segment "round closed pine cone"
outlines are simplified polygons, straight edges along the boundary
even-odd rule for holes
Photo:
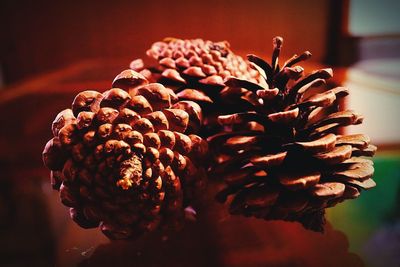
[[[224,178],[226,187],[216,196],[222,203],[230,199],[230,213],[269,219],[278,219],[301,222],[305,227],[318,231],[323,231],[324,214],[325,208],[333,206],[344,200],[358,197],[363,189],[370,189],[376,185],[372,178],[374,170],[372,161],[365,157],[372,157],[377,148],[370,144],[369,137],[363,134],[343,135],[336,131],[344,126],[360,124],[364,118],[350,110],[340,111],[339,100],[348,94],[348,89],[341,87],[328,89],[325,81],[333,76],[332,69],[322,69],[304,75],[304,69],[296,64],[312,56],[308,51],[300,55],[295,55],[281,65],[277,62],[283,40],[280,36],[273,39],[273,52],[271,64],[254,55],[247,56],[264,79],[259,83],[231,76],[225,80],[226,87],[221,91],[221,98],[228,104],[237,109],[236,113],[219,116],[219,123],[224,126],[224,131],[209,138],[209,144],[214,150],[216,165],[212,168],[213,175]]]
[[[259,73],[255,70],[251,68],[249,62],[245,60],[240,56],[233,53],[227,41],[215,42],[207,40],[199,39],[184,40],[175,38],[167,38],[162,41],[155,42],[147,52],[149,62],[138,59],[131,62],[130,68],[141,73],[151,81],[158,82],[170,86],[174,91],[179,99],[184,100],[192,100],[202,105],[203,110],[205,117],[203,124],[204,128],[202,132],[202,136],[207,136],[218,130],[219,126],[216,119],[221,110],[229,110],[231,106],[223,106],[224,102],[220,102],[220,96],[219,92],[225,87],[224,80],[228,77],[233,76],[254,82],[258,82],[260,78]]]
[[[108,238],[116,239],[135,237],[159,227],[175,228],[180,226],[184,217],[184,209],[193,204],[205,186],[205,171],[203,165],[203,160],[208,148],[206,142],[194,133],[201,123],[202,118],[200,106],[190,101],[179,101],[171,90],[158,83],[149,83],[142,75],[131,70],[126,70],[114,79],[113,88],[103,93],[95,91],[83,91],[76,96],[71,107],[60,112],[56,117],[52,125],[53,138],[46,144],[43,153],[44,164],[51,170],[51,181],[54,189],[59,190],[62,203],[70,208],[70,215],[77,224],[84,228],[99,227]]]

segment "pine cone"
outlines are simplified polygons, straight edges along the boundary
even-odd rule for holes
[[[202,131],[203,136],[216,131],[216,117],[221,110],[229,110],[231,106],[225,106],[221,107],[222,103],[219,98],[221,89],[225,88],[224,79],[228,77],[233,76],[254,82],[258,82],[260,78],[258,72],[251,68],[247,61],[232,52],[229,43],[225,41],[221,42],[214,42],[207,40],[198,39],[190,40],[185,40],[173,38],[167,38],[162,41],[154,43],[146,53],[150,59],[155,60],[155,64],[145,64],[140,58],[131,62],[130,68],[141,73],[150,80],[171,86],[177,94],[177,97],[182,100],[191,100],[202,104],[203,109],[205,116],[204,126],[208,127]],[[214,109],[217,105],[220,109]]]
[[[196,103],[189,101],[176,102],[176,98],[171,90],[158,83],[150,83],[140,74],[127,69],[114,79],[113,88],[101,94],[96,91],[83,91],[76,96],[70,109],[66,109],[59,113],[52,124],[53,137],[46,145],[43,152],[44,165],[51,170],[51,179],[54,190],[59,190],[62,203],[70,208],[70,215],[77,224],[84,228],[100,227],[104,234],[113,239],[135,237],[160,226],[173,228],[180,225],[184,216],[184,208],[193,204],[196,196],[204,186],[205,172],[201,162],[207,150],[207,143],[198,136],[189,133],[201,123],[201,109]]]
[[[332,69],[321,69],[305,75],[302,67],[295,65],[299,62],[307,59],[312,55],[307,51],[300,55],[295,55],[284,63],[282,67],[277,63],[283,40],[280,36],[273,39],[273,51],[271,65],[255,55],[249,55],[248,59],[259,72],[264,80],[260,83],[234,77],[227,78],[224,84],[228,86],[221,91],[221,98],[237,109],[237,113],[218,117],[219,121],[227,130],[210,138],[209,146],[216,149],[216,164],[213,168],[213,174],[219,177],[223,176],[226,186],[217,196],[221,202],[225,202],[230,195],[233,199],[230,204],[230,213],[269,219],[279,219],[301,222],[305,227],[318,231],[323,231],[324,209],[335,205],[343,200],[358,197],[362,189],[370,189],[376,185],[372,178],[374,170],[372,161],[366,158],[374,155],[376,147],[370,144],[369,137],[363,134],[347,135],[336,134],[339,127],[360,124],[364,118],[350,110],[340,111],[338,101],[349,93],[343,86],[327,90],[325,84],[327,79],[332,78]]]

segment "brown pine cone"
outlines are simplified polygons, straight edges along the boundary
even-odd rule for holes
[[[224,84],[228,86],[221,91],[221,98],[237,109],[237,113],[219,116],[219,121],[226,130],[210,138],[209,146],[215,150],[217,164],[213,167],[213,175],[224,178],[227,187],[218,194],[219,201],[224,202],[231,196],[230,213],[269,219],[280,219],[300,222],[307,228],[319,231],[323,231],[324,209],[345,200],[358,197],[362,189],[370,189],[376,185],[372,178],[374,170],[372,161],[366,158],[374,155],[376,147],[370,144],[369,137],[363,134],[347,135],[336,134],[339,127],[360,124],[364,118],[350,110],[340,111],[338,101],[349,93],[343,86],[327,90],[325,83],[333,75],[331,69],[321,69],[305,75],[302,67],[295,65],[299,62],[307,59],[312,55],[307,51],[300,55],[295,55],[280,67],[278,60],[283,40],[280,36],[273,39],[273,52],[271,65],[257,56],[249,55],[248,58],[263,78],[263,82],[258,84],[251,81],[234,77],[227,78]]]
[[[154,43],[147,52],[148,57],[155,62],[146,64],[140,59],[135,60],[131,62],[130,68],[141,73],[149,80],[171,86],[176,93],[178,98],[182,100],[191,100],[202,104],[205,117],[204,126],[208,127],[202,131],[203,136],[215,131],[213,128],[217,127],[216,118],[221,110],[229,110],[230,106],[220,106],[224,103],[220,101],[219,92],[225,87],[224,80],[228,77],[233,76],[254,82],[258,82],[260,78],[258,72],[250,67],[247,61],[232,52],[229,43],[225,41],[221,42],[215,42],[200,39],[186,40],[171,38],[167,38],[162,41]]]
[[[134,237],[161,226],[169,228],[178,227],[184,216],[184,209],[193,203],[205,184],[205,172],[202,161],[207,151],[207,143],[198,136],[192,133],[201,123],[201,109],[196,103],[189,101],[176,102],[176,97],[171,90],[158,83],[149,83],[142,75],[131,70],[127,70],[118,75],[112,84],[126,89],[130,92],[115,87],[101,94],[96,91],[83,91],[76,96],[72,104],[72,108],[61,111],[56,117],[52,125],[53,138],[46,144],[43,153],[44,164],[51,170],[51,179],[54,190],[59,190],[62,203],[70,208],[70,215],[75,222],[84,228],[100,227],[104,234],[113,239]]]

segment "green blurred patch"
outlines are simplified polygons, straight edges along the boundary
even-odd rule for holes
[[[355,200],[346,201],[327,211],[327,218],[334,228],[344,232],[347,236],[350,244],[350,251],[357,253],[361,252],[363,246],[373,234],[375,231],[395,217],[400,215],[400,158],[400,153],[395,153],[391,154],[379,155],[373,159],[375,168],[374,180],[377,182],[377,186],[367,192],[363,192],[359,198]]]

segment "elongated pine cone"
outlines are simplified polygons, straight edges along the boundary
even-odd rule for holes
[[[142,59],[137,59],[131,62],[130,68],[141,73],[147,78],[152,81],[168,85],[176,92],[178,98],[182,100],[191,100],[202,104],[205,117],[204,126],[208,127],[202,132],[203,136],[208,135],[215,130],[211,129],[217,126],[216,117],[223,110],[229,110],[230,106],[221,106],[220,96],[219,92],[225,87],[224,80],[228,77],[233,76],[253,82],[257,82],[260,78],[259,73],[250,67],[250,64],[241,57],[235,54],[231,50],[228,41],[216,42],[201,39],[185,40],[173,38],[167,38],[162,41],[154,43],[146,53],[153,63],[145,64]]]
[[[228,103],[237,108],[237,113],[219,116],[219,122],[225,127],[225,131],[209,138],[209,146],[215,149],[217,165],[212,170],[213,174],[219,177],[223,176],[226,186],[216,197],[222,202],[232,197],[230,204],[230,213],[269,219],[278,219],[301,222],[304,227],[323,232],[324,214],[325,208],[333,206],[344,200],[358,197],[362,189],[370,189],[376,185],[372,178],[374,170],[372,161],[366,158],[374,155],[376,147],[370,144],[369,137],[363,134],[345,135],[337,134],[337,130],[344,126],[360,124],[364,118],[350,110],[340,111],[338,101],[349,93],[343,86],[327,90],[326,80],[333,76],[332,69],[321,69],[305,75],[303,68],[296,64],[312,56],[308,51],[300,55],[295,55],[280,66],[277,60],[284,40],[277,36],[273,41],[273,51],[271,64],[254,55],[247,56],[263,78],[263,83],[255,83],[251,81],[234,77],[227,78],[225,82],[226,86],[221,92],[221,97]]]
[[[62,203],[70,208],[70,215],[77,224],[84,228],[100,227],[104,234],[113,239],[135,237],[160,226],[168,228],[179,227],[184,217],[184,209],[193,203],[195,198],[204,186],[205,180],[205,171],[202,165],[202,160],[207,151],[207,143],[192,132],[201,124],[201,109],[196,103],[189,101],[178,101],[172,91],[157,83],[149,83],[142,75],[131,70],[126,70],[116,77],[113,84],[114,88],[102,93],[95,91],[83,91],[76,96],[72,104],[72,108],[61,111],[56,117],[52,125],[53,138],[46,144],[43,153],[44,164],[50,169],[53,188],[59,190]]]

